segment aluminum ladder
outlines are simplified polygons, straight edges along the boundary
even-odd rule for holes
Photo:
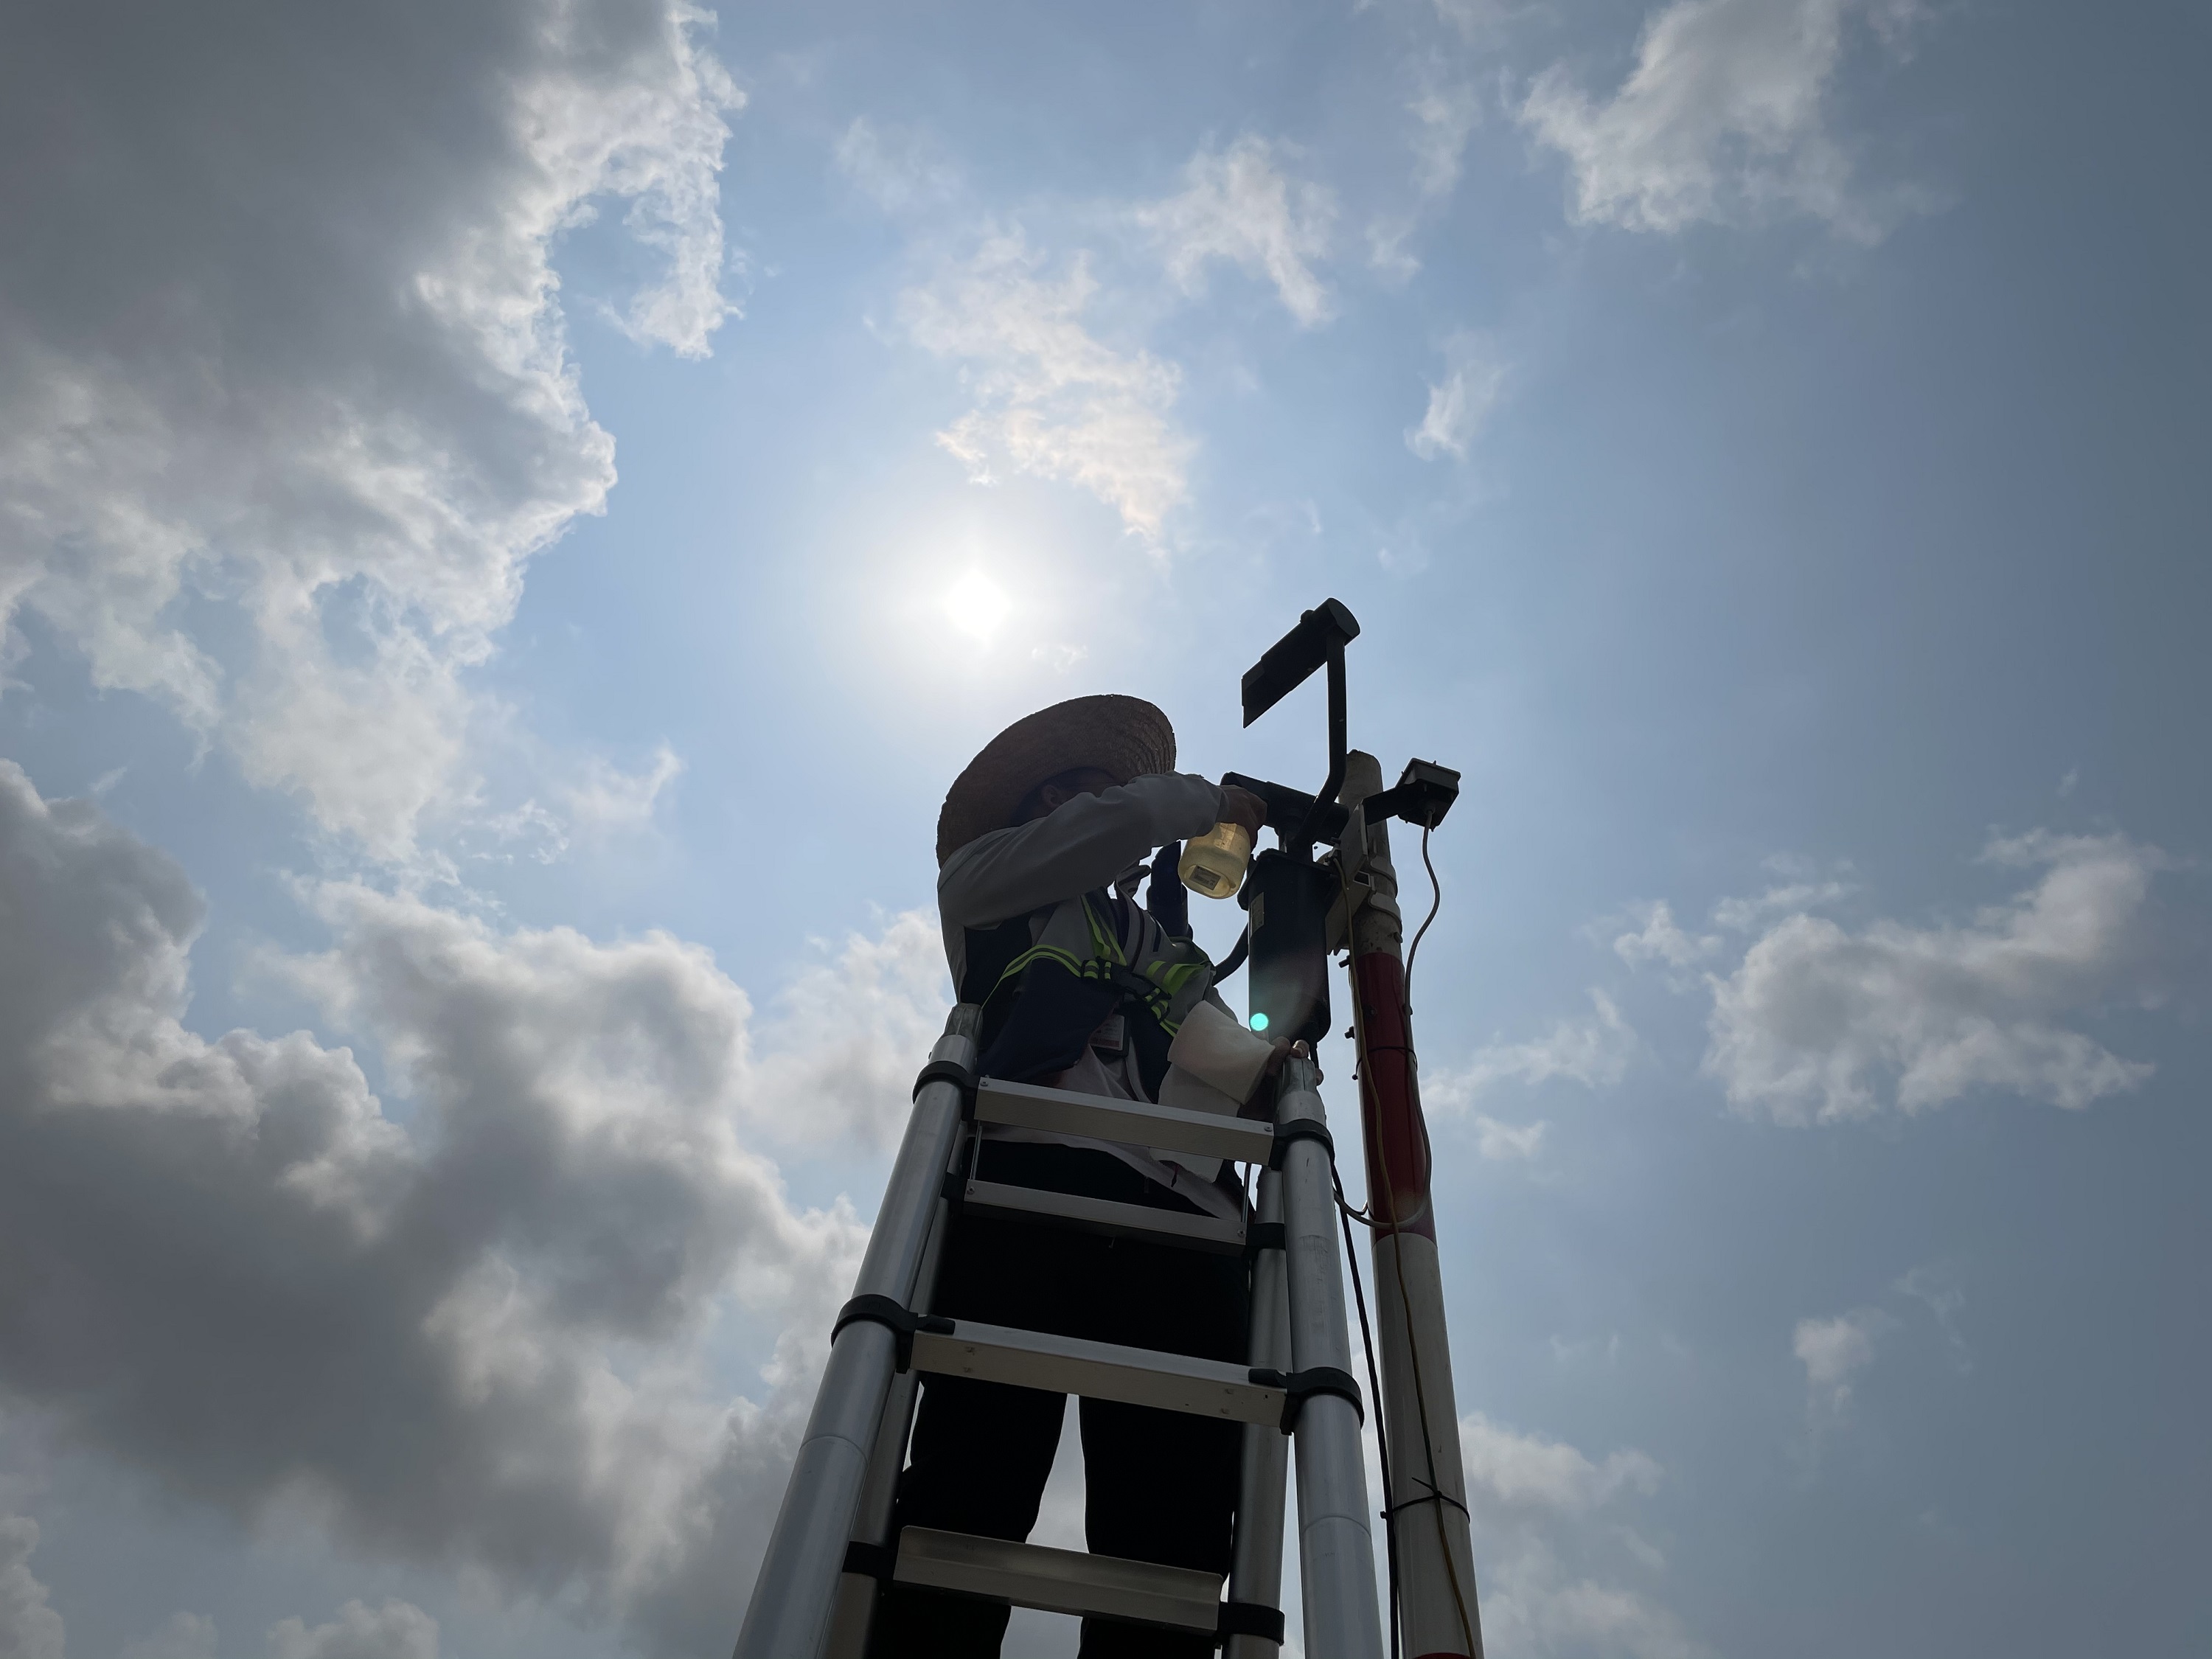
[[[1274,1659],[1283,1637],[1280,1582],[1288,1443],[1296,1443],[1302,1617],[1309,1659],[1382,1659],[1383,1649],[1361,1435],[1363,1408],[1347,1339],[1329,1135],[1311,1060],[1285,1060],[1272,1124],[975,1077],[976,1007],[960,1005],[917,1080],[912,1113],[854,1290],[834,1328],[830,1354],[735,1650],[735,1659],[860,1659],[881,1581],[981,1595],[1018,1606],[1214,1635],[1231,1659]],[[1229,1576],[911,1527],[889,1544],[893,1503],[922,1373],[960,1376],[1235,1420],[1244,1424],[1232,1570]],[[1249,1251],[1253,1261],[1249,1366],[927,1316],[941,1247],[955,1201],[981,1212],[1089,1227],[1190,1248]],[[1261,1170],[1252,1225],[993,1182],[963,1175],[975,1124],[1007,1124],[1250,1164]]]

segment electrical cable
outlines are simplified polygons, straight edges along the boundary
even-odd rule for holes
[[[1382,1492],[1389,1593],[1391,1659],[1400,1659],[1402,1619],[1398,1553],[1395,1531],[1388,1523],[1395,1509],[1383,1401],[1371,1332],[1350,1220],[1356,1215],[1346,1200],[1333,1149],[1330,1153],[1330,1173],[1351,1273],[1371,1395],[1375,1402],[1374,1417]]]
[[[1415,962],[1421,942],[1440,909],[1441,899],[1440,882],[1430,857],[1429,846],[1431,826],[1424,823],[1420,848],[1422,859],[1432,886],[1432,902],[1431,909],[1407,950],[1405,961],[1402,997],[1409,1020],[1413,1006],[1411,988]]]
[[[1243,965],[1249,953],[1252,936],[1249,921],[1234,946],[1214,968],[1212,983],[1218,985]]]

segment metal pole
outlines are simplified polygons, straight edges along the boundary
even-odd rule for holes
[[[1274,1426],[1247,1424],[1243,1429],[1233,1561],[1228,1594],[1233,1601],[1280,1607],[1284,1511],[1289,1449],[1285,1437]],[[1284,1251],[1263,1249],[1255,1254],[1251,1283],[1249,1363],[1254,1367],[1285,1371],[1291,1368]],[[1282,1221],[1281,1179],[1273,1170],[1261,1172],[1254,1220],[1261,1225]],[[1255,1635],[1236,1635],[1226,1643],[1225,1659],[1276,1659],[1280,1645]]]
[[[1317,1393],[1305,1400],[1295,1431],[1305,1649],[1311,1659],[1382,1659],[1382,1645],[1359,1416],[1350,1400]],[[1292,1367],[1297,1371],[1328,1366],[1349,1374],[1352,1361],[1346,1324],[1330,1157],[1320,1140],[1297,1137],[1283,1145],[1282,1175]],[[1285,1061],[1277,1116],[1278,1134],[1298,1121],[1325,1121],[1313,1061],[1295,1054]]]
[[[825,1638],[872,1445],[896,1362],[894,1334],[881,1324],[858,1321],[845,1327],[835,1341],[734,1651],[734,1659],[815,1659]],[[906,1304],[911,1297],[961,1120],[962,1093],[954,1083],[939,1079],[919,1091],[855,1284],[854,1295],[880,1294]],[[973,1068],[978,1008],[963,1004],[954,1009],[931,1057]]]
[[[1407,1650],[1416,1659],[1483,1659],[1461,1444],[1431,1191],[1430,1143],[1422,1115],[1402,962],[1402,927],[1387,822],[1366,826],[1363,862],[1372,894],[1350,921],[1352,986],[1371,1229],[1379,1364],[1395,1510],[1389,1520],[1398,1560],[1401,1611]],[[1350,806],[1382,790],[1383,775],[1372,755],[1352,751],[1340,799]]]
[[[902,1471],[919,1389],[920,1375],[910,1369],[892,1377],[875,1437],[852,1534],[854,1542],[881,1547],[889,1537],[898,1480]],[[862,1659],[881,1588],[877,1577],[848,1571],[840,1580],[830,1629],[823,1646],[823,1659]],[[949,1231],[951,1206],[940,1200],[916,1275],[911,1306],[921,1311],[928,1308]],[[949,1170],[957,1170],[966,1155],[968,1136],[957,1137]]]

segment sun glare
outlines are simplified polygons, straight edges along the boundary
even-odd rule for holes
[[[1011,609],[1009,596],[981,573],[970,571],[945,594],[943,602],[944,611],[955,625],[980,642],[988,641],[1003,623]]]

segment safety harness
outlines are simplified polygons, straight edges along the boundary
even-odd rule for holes
[[[1031,937],[1033,917],[1018,918],[991,930],[971,930],[966,998],[981,1000],[981,1072],[1019,1081],[1073,1065],[1100,1023],[1118,1011],[1128,1018],[1132,1041],[1148,1085],[1156,1089],[1165,1067],[1165,1052],[1182,1022],[1212,985],[1213,964],[1194,941],[1171,937],[1157,926],[1140,921],[1137,936],[1146,945],[1133,960],[1121,945],[1105,889],[1056,905],[1042,929]]]

